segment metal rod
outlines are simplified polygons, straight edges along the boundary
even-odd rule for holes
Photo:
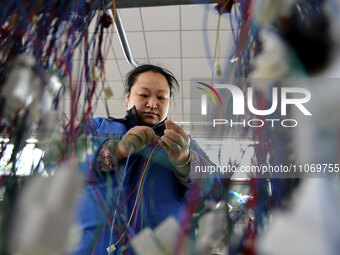
[[[130,65],[131,65],[137,68],[138,64],[135,60],[132,54],[127,37],[126,36],[125,30],[122,23],[120,15],[118,10],[116,10],[116,16],[115,25],[118,37],[126,59]]]

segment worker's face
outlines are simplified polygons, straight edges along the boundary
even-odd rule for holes
[[[170,88],[168,83],[166,79],[162,74],[150,71],[139,74],[137,78],[129,93],[126,94],[126,106],[130,109],[135,105],[139,119],[144,125],[152,126],[162,121],[166,118],[168,112],[170,99]]]

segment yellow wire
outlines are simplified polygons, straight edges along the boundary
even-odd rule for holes
[[[145,171],[143,171],[143,172],[140,183],[139,185],[137,194],[133,209],[127,224],[129,226],[135,210],[139,196],[141,185],[143,179],[147,168],[150,160],[155,150],[159,145],[158,143],[153,149],[152,152],[151,152],[145,167]],[[126,230],[121,236],[117,242],[113,245],[115,246],[119,243],[126,233]]]
[[[219,35],[220,29],[220,25],[221,13],[218,17],[217,32],[216,36],[217,46],[217,59],[216,61],[218,62],[220,58],[220,40]]]
[[[228,3],[232,0],[227,0],[221,8],[221,10],[218,17],[217,25],[216,40],[217,54],[215,62],[215,66],[219,65],[220,55],[220,35],[219,37],[220,29],[220,23],[221,17],[223,10],[227,7]]]

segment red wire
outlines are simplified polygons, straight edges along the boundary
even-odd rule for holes
[[[113,216],[109,217],[109,215],[106,211],[106,209],[104,203],[101,198],[99,193],[96,187],[96,184],[93,175],[91,170],[90,172],[90,165],[87,158],[87,166],[90,179],[91,182],[95,192],[95,194],[99,202],[101,207],[103,210],[106,217],[110,220]],[[95,89],[94,84],[94,82],[92,82],[92,87],[89,100],[88,101],[88,108],[84,114],[84,117],[86,120],[88,115],[91,112],[92,106],[91,104]],[[85,60],[84,59],[85,68],[85,72],[84,73],[85,77],[84,81],[86,79],[87,73],[87,64]],[[73,93],[75,101],[78,101],[79,99],[79,94],[78,96],[74,93]],[[89,126],[89,121],[87,120],[86,133],[87,135]],[[86,41],[88,40],[84,40],[84,48],[86,51]],[[108,55],[108,52],[105,57],[106,59]],[[105,59],[104,59],[103,64],[104,66],[105,60]],[[101,69],[101,73],[102,71],[104,69]],[[104,228],[105,229],[107,223]],[[85,37],[87,37],[86,34]]]
[[[145,166],[149,156],[153,148],[151,148],[148,153],[145,159],[142,170],[141,172],[142,172],[140,179],[138,183],[130,193],[125,199],[118,207],[119,208],[127,201],[134,192],[139,185],[140,185],[142,176],[143,176],[143,172],[145,171]],[[111,225],[111,221],[114,215],[114,213],[113,213],[103,228],[99,236],[93,249],[92,254],[93,255],[95,251],[101,237],[106,227],[110,222]]]
[[[134,234],[137,222],[137,217],[139,208],[139,204],[140,204],[138,200],[138,202],[136,211],[135,220],[133,232]],[[142,189],[141,194],[144,194],[143,193],[144,185],[144,181],[141,185],[142,185]],[[143,195],[142,195],[141,199],[142,199],[142,205],[143,207]],[[142,212],[143,212],[143,208],[142,207]],[[142,222],[142,221],[141,219],[141,224]],[[140,218],[142,219],[142,217]]]

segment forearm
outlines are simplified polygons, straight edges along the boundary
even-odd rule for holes
[[[119,161],[123,160],[124,158],[120,153],[118,149],[117,149],[119,141],[114,139],[107,139],[102,145],[98,152],[97,158],[101,171],[113,171],[117,170],[118,165]]]
[[[187,158],[185,163],[181,164],[174,164],[176,174],[177,174],[182,178],[187,178],[189,176],[190,170],[191,157],[191,153],[190,150]]]

